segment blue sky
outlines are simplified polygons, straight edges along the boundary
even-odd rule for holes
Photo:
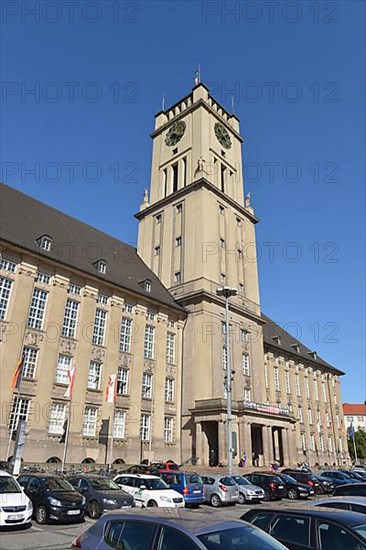
[[[143,188],[149,186],[152,132],[155,113],[160,110],[163,92],[167,106],[190,92],[197,63],[202,65],[202,80],[209,85],[216,98],[230,110],[234,94],[234,110],[241,121],[246,181],[245,186],[261,222],[257,227],[262,310],[337,367],[347,372],[342,382],[344,401],[361,402],[365,399],[365,263],[364,248],[365,220],[364,165],[365,159],[364,96],[365,6],[363,2],[208,2],[83,2],[29,2],[2,2],[2,181],[131,243],[136,243],[137,223],[133,217],[141,200]]]

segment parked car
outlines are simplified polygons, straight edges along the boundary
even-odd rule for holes
[[[335,488],[334,492],[334,496],[361,496],[366,497],[366,483],[355,483],[357,484],[352,484],[340,485]]]
[[[122,474],[116,476],[114,480],[123,490],[134,496],[135,500],[136,506],[147,507],[160,507],[179,508],[185,506],[183,495],[172,489],[158,476],[133,474]]]
[[[204,486],[204,490],[205,502],[210,504],[214,507],[219,507],[223,505],[234,504],[238,501],[239,493],[238,487],[234,480],[230,476],[223,474],[214,474],[210,475],[201,475]]]
[[[270,508],[252,509],[243,514],[240,518],[259,527],[283,544],[290,550],[315,550],[319,549],[326,550],[366,550],[366,523],[364,515],[356,512],[311,506],[296,508]]]
[[[324,506],[330,508],[334,508],[346,510],[350,510],[356,512],[362,513],[366,516],[366,498],[359,496],[350,497],[344,496],[329,498],[317,501],[314,502],[314,506]]]
[[[360,472],[345,470],[341,470],[341,471],[351,478],[361,482],[365,482],[366,480],[366,472]]]
[[[133,465],[129,466],[126,470],[123,471],[123,474],[128,473],[135,474],[156,475],[158,474],[158,471],[156,465],[155,465],[136,464],[138,465]]]
[[[175,463],[171,461],[169,461],[159,464],[156,465],[156,468],[159,473],[168,472],[175,472],[180,471],[179,466]]]
[[[333,494],[334,488],[335,487],[334,485],[331,481],[321,477],[322,476],[318,474],[314,474],[318,481],[320,485],[323,494]]]
[[[352,478],[343,472],[335,470],[325,470],[327,471],[322,471],[322,473],[320,474],[323,479],[329,480],[336,486],[346,484],[355,484],[359,483],[359,481]]]
[[[270,500],[283,499],[286,495],[286,490],[283,483],[279,477],[274,474],[270,474],[259,472],[255,472],[244,476],[251,482],[251,483],[260,487],[264,490],[265,496],[264,500],[268,501]]]
[[[286,497],[292,500],[301,499],[306,499],[314,495],[314,489],[310,485],[299,482],[294,478],[287,474],[282,473],[277,475],[282,481],[286,491]]]
[[[77,548],[83,550],[109,550],[113,549],[170,550],[242,550],[246,549],[255,550],[286,550],[284,546],[264,532],[249,524],[239,520],[223,521],[218,522],[215,514],[201,514],[198,522],[196,512],[181,509],[174,511],[174,518],[167,514],[168,510],[158,509],[133,516],[129,513],[120,513],[112,512],[104,515],[87,530],[73,541],[72,548]]]
[[[75,489],[85,496],[86,500],[86,509],[89,516],[93,519],[99,518],[101,514],[109,510],[125,508],[129,508],[134,506],[134,498],[128,493],[120,488],[115,482],[110,479],[100,475],[82,474],[69,476],[68,480]]]
[[[232,478],[238,486],[239,493],[238,498],[238,504],[245,504],[248,502],[256,502],[258,503],[265,499],[265,494],[264,490],[260,487],[252,484],[248,479],[243,476],[239,475],[231,475]]]
[[[161,477],[169,487],[183,495],[186,506],[198,506],[205,502],[203,487],[203,480],[198,474],[189,472],[188,473],[182,472],[163,472]]]
[[[12,474],[13,470],[13,466],[11,462],[0,460],[0,471],[2,471]]]
[[[72,485],[61,476],[42,474],[27,474],[18,476],[18,483],[24,487],[24,492],[32,502],[33,508],[33,513],[37,523],[44,524],[50,521],[60,521],[79,522],[84,520],[86,500],[86,498],[76,491]]]
[[[32,517],[33,509],[32,502],[25,494],[23,489],[12,475],[4,471],[0,471],[0,527],[8,526],[23,525],[30,523]]]
[[[289,475],[299,482],[307,485],[313,488],[315,494],[322,494],[323,491],[317,476],[310,472],[300,470],[292,469],[284,469],[280,472]]]

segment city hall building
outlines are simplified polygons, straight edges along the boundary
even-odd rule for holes
[[[181,464],[226,463],[226,366],[229,352],[233,371],[232,390],[233,447],[236,455],[258,453],[260,465],[268,465],[275,459],[288,466],[305,460],[311,464],[338,464],[348,459],[340,389],[341,371],[328,364],[261,312],[257,264],[255,257],[255,226],[258,221],[248,195],[244,198],[240,126],[236,116],[227,112],[200,82],[183,100],[156,115],[153,143],[151,184],[135,217],[139,220],[138,249],[134,248],[106,234],[5,185],[1,185],[0,333],[1,337],[1,459],[9,459],[15,450],[12,438],[20,419],[27,419],[27,434],[23,457],[26,462],[61,462],[65,452],[65,429],[68,435],[66,463],[136,463],[143,459],[172,459]],[[225,300],[217,294],[217,288],[228,285],[237,289],[237,295],[230,298],[229,351],[226,346]],[[24,357],[19,387],[11,388],[12,377],[20,358]],[[106,388],[112,376],[116,376],[114,403],[106,399]],[[70,392],[70,371],[76,372]]]

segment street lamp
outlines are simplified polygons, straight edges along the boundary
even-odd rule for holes
[[[232,376],[230,358],[229,320],[229,298],[237,294],[237,289],[226,286],[217,289],[216,291],[217,295],[225,298],[225,325],[226,347],[226,377],[227,399],[227,452],[228,472],[230,476],[232,473],[232,431],[232,395],[231,376]]]

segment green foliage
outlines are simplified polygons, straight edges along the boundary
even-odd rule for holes
[[[366,432],[360,429],[354,432],[354,440],[356,448],[357,454],[358,459],[366,459]],[[348,434],[348,445],[349,453],[352,459],[355,460],[355,456],[353,439],[350,439]]]

